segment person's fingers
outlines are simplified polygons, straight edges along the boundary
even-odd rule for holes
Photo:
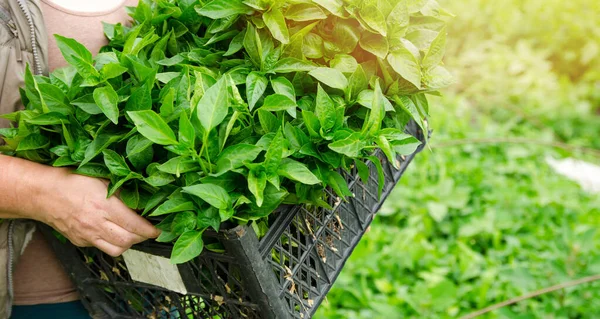
[[[113,257],[117,257],[121,255],[123,252],[127,250],[127,248],[120,247],[110,243],[103,239],[97,239],[97,240],[93,242],[93,245],[107,254]]]
[[[146,240],[147,238],[131,232],[112,222],[106,221],[104,227],[103,225],[104,231],[102,238],[106,241],[114,245],[121,247],[129,247],[135,244]]]
[[[108,219],[128,231],[139,235],[146,238],[155,238],[160,235],[160,231],[156,228],[148,221],[127,207],[118,199],[117,202],[112,205],[115,209],[109,213]]]

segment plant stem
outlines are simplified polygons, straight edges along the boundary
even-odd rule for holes
[[[208,142],[208,133],[205,133],[203,140],[203,143],[200,154],[202,157],[202,153],[205,149],[206,151],[206,158],[208,162],[209,167],[208,168],[208,173],[212,173],[212,165],[210,159],[208,148],[206,146]]]
[[[549,287],[515,298],[490,306],[467,315],[460,318],[461,319],[472,319],[487,313],[501,308],[507,306],[529,299],[548,293],[554,292],[569,287],[575,286],[600,280],[600,275],[594,275],[563,283]]]

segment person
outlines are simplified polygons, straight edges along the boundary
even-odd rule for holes
[[[0,155],[0,263],[0,318],[89,318],[78,299],[76,290],[40,233],[35,230],[36,221],[48,224],[78,246],[94,246],[112,256],[118,256],[134,244],[159,236],[159,231],[149,222],[128,208],[116,197],[106,198],[108,181],[73,174],[67,168],[56,168],[31,162],[21,159]],[[43,74],[66,65],[52,34],[58,34],[75,39],[82,43],[94,53],[107,43],[101,22],[127,24],[129,19],[124,6],[137,6],[137,0],[0,0],[0,114],[13,112],[22,107],[18,88],[24,85],[23,77],[26,64],[30,65],[32,72]],[[8,121],[0,119],[0,128],[9,126]]]

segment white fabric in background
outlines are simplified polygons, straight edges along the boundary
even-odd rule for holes
[[[580,160],[569,158],[558,160],[551,158],[547,158],[546,161],[556,172],[580,184],[583,189],[592,193],[600,193],[600,166]]]

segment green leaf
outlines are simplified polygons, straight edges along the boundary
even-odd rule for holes
[[[82,96],[72,101],[71,100],[71,104],[76,106],[78,107],[85,112],[92,115],[100,114],[103,112],[102,111],[95,102],[93,94],[89,94]]]
[[[261,98],[265,91],[268,85],[268,79],[263,75],[257,72],[251,72],[246,79],[246,94],[250,111],[252,111],[257,102]]]
[[[281,73],[302,72],[309,72],[315,69],[316,65],[309,61],[302,60],[295,58],[290,57],[286,58],[283,58],[278,61],[269,72],[276,73]]]
[[[60,167],[73,166],[77,164],[78,163],[70,158],[72,157],[66,156],[62,156],[58,158],[52,163],[53,168],[54,167]]]
[[[289,159],[283,159],[280,165],[278,170],[278,174],[287,178],[294,181],[309,185],[314,185],[320,183],[320,180],[309,170],[307,166],[299,162]]]
[[[421,87],[421,69],[417,60],[413,54],[405,47],[401,46],[394,51],[389,53],[387,57],[387,60],[392,68],[403,78],[410,82],[416,87],[420,89]]]
[[[95,67],[100,70],[101,70],[106,66],[112,63],[115,64],[119,64],[120,61],[115,52],[102,52],[98,54],[97,54],[95,58],[94,57],[95,63]]]
[[[384,16],[376,5],[371,4],[363,7],[360,11],[360,16],[363,20],[369,27],[377,32],[383,36],[387,36],[387,27],[386,20]]]
[[[179,125],[179,129],[178,133],[179,137],[179,142],[189,148],[193,149],[195,145],[196,132],[190,120],[186,111],[182,111],[180,116]]]
[[[343,73],[354,73],[359,65],[356,60],[353,56],[346,54],[337,54],[330,62],[331,68],[338,70]]]
[[[207,134],[224,120],[227,115],[229,107],[229,102],[226,77],[223,77],[207,90],[198,103],[197,110],[198,118],[205,131],[206,136]]]
[[[115,124],[118,124],[119,111],[118,106],[119,98],[112,86],[108,85],[107,86],[96,88],[93,93],[93,97],[96,104],[105,115],[109,119]]]
[[[211,206],[207,209],[198,212],[197,219],[197,227],[200,228],[212,227],[215,231],[219,231],[221,220],[219,213],[217,209]]]
[[[427,131],[428,129],[423,119],[423,118],[414,102],[409,98],[405,96],[397,96],[397,95],[393,97],[395,103],[411,117],[423,131]]]
[[[447,33],[446,28],[443,28],[432,42],[429,48],[422,61],[422,67],[427,70],[437,66],[442,62],[443,57],[445,53]]]
[[[322,83],[330,87],[338,89],[343,90],[348,86],[348,82],[347,78],[343,74],[343,73],[338,70],[330,68],[323,67],[319,67],[309,72],[309,74]]]
[[[242,0],[213,0],[200,7],[196,6],[196,11],[199,15],[208,17],[214,20],[228,17],[233,15],[244,14],[250,14],[254,11],[251,8],[244,4]]]
[[[279,94],[273,94],[266,97],[263,104],[261,107],[262,110],[277,112],[275,111],[282,111],[296,108],[296,102],[285,95]]]
[[[156,238],[156,241],[162,243],[170,243],[177,238],[178,238],[178,235],[174,233],[168,231],[162,230],[158,238]]]
[[[118,63],[109,63],[104,65],[100,71],[100,74],[103,80],[106,80],[118,77],[119,76],[128,71],[128,68],[122,66]]]
[[[144,178],[144,181],[150,185],[154,187],[160,187],[173,183],[176,179],[170,174],[159,171],[156,171],[146,178]]]
[[[108,149],[103,151],[104,158],[104,162],[106,166],[113,175],[120,176],[125,176],[130,175],[131,171],[122,156],[118,154],[114,151]]]
[[[454,83],[454,78],[447,69],[441,66],[435,66],[431,68],[426,70],[423,75],[423,81],[424,85],[430,89],[439,89],[447,87]]]
[[[350,76],[348,89],[346,91],[346,100],[350,100],[359,95],[359,93],[363,91],[368,88],[369,82],[366,74],[362,66],[358,65],[354,73]]]
[[[218,209],[226,209],[231,207],[232,203],[231,199],[227,191],[221,187],[213,184],[200,184],[192,186],[183,187],[182,191],[184,192],[198,197],[212,206]]]
[[[222,151],[218,158],[216,162],[216,173],[212,174],[214,176],[219,176],[227,172],[242,166],[247,162],[249,163],[255,160],[262,151],[261,148],[254,145],[244,144],[237,144],[229,147]]]
[[[67,38],[56,34],[54,35],[56,42],[56,44],[67,62],[72,65],[76,65],[80,61],[86,62],[92,64],[93,60],[91,52],[83,45],[75,40],[70,38]],[[78,60],[74,59],[74,57],[80,59]]]
[[[372,90],[364,90],[359,93],[356,102],[365,107],[369,109],[372,109],[372,105],[374,100],[374,91]],[[388,99],[384,97],[384,99],[382,100],[384,104],[384,108],[386,112],[391,112],[395,111],[394,107]]]
[[[335,192],[338,196],[343,198],[348,197],[353,195],[348,186],[348,182],[336,171],[329,171],[327,175],[328,175],[327,179],[327,183]]]
[[[305,145],[310,143],[309,137],[299,128],[294,126],[289,122],[285,124],[284,130],[285,136],[293,150],[298,151]]]
[[[138,191],[137,184],[133,184],[136,186],[132,188],[123,188],[120,193],[119,196],[122,202],[127,205],[130,209],[135,210],[137,209],[140,201],[140,196]]]
[[[318,117],[312,112],[308,111],[303,111],[302,114],[304,123],[306,124],[306,127],[311,137],[315,139],[321,139],[320,133],[321,127],[320,121]],[[326,113],[326,110],[322,111]]]
[[[90,163],[85,165],[84,165],[77,168],[74,172],[75,173],[81,175],[97,178],[100,178],[109,179],[111,174],[109,170],[103,164],[95,163]]]
[[[422,143],[417,139],[411,136],[411,137],[402,140],[392,141],[391,143],[394,151],[399,154],[402,155],[410,155],[414,153]]]
[[[25,70],[24,80],[26,89],[25,94],[27,98],[30,102],[29,104],[33,106],[37,110],[43,113],[48,113],[49,110],[44,100],[41,95],[38,82],[36,78],[31,71],[27,63]]]
[[[281,126],[281,121],[278,120],[277,117],[270,112],[263,109],[258,109],[257,111],[259,119],[260,124],[263,130],[267,133],[273,133],[277,131],[278,131]]]
[[[60,113],[54,112],[49,113],[41,114],[32,118],[26,119],[25,122],[32,125],[38,125],[42,126],[49,125],[60,125],[64,123],[68,124],[69,122],[66,116]]]
[[[176,242],[173,248],[171,256],[171,264],[181,264],[187,262],[200,255],[203,249],[204,245],[202,238],[203,232],[199,231],[189,231],[182,234]]]
[[[119,140],[122,137],[120,136],[108,134],[101,134],[93,140],[86,150],[84,159],[80,165],[81,167],[93,159],[101,153],[105,149],[112,144]]]
[[[219,211],[219,215],[221,222],[224,222],[229,220],[234,216],[235,212],[235,211],[232,207],[230,208],[224,209],[220,209]]]
[[[343,20],[339,19],[334,23],[332,32],[331,41],[325,41],[324,46],[329,55],[333,55],[337,53],[350,54],[353,52],[358,44],[360,36],[360,30],[357,25],[353,23],[349,20]]]
[[[166,58],[156,62],[157,63],[160,65],[167,66],[171,66],[176,65],[181,63],[185,60],[183,56],[180,54],[176,54],[178,55],[175,55],[170,58]],[[157,75],[157,80],[158,78],[158,73]]]
[[[133,136],[127,141],[126,150],[127,157],[131,157],[141,153],[148,149],[149,148],[153,145],[153,142],[151,141],[139,134],[137,134]]]
[[[287,25],[284,16],[279,8],[275,7],[270,8],[272,9],[263,14],[263,19],[265,24],[271,33],[273,37],[279,41],[284,44],[288,44],[290,39]]]
[[[195,230],[197,223],[197,217],[195,213],[191,211],[183,211],[185,212],[180,212],[176,214],[171,224],[171,232],[177,234],[181,234],[185,232]]]
[[[170,117],[174,112],[174,107],[175,93],[176,95],[175,89],[171,87],[163,97],[159,112],[160,112],[161,117],[166,118]]]
[[[253,218],[259,218],[264,217],[268,215],[274,211],[283,201],[288,195],[288,193],[284,188],[279,189],[272,185],[267,185],[264,191],[264,198],[263,203],[261,207],[256,206],[254,203],[250,204]]]
[[[384,136],[387,140],[392,141],[400,141],[410,139],[414,139],[416,140],[412,135],[404,133],[402,130],[394,128],[385,128],[381,130],[380,129],[379,135],[380,135]]]
[[[75,145],[72,137],[69,131],[64,123],[62,123],[62,130],[63,136],[68,147],[71,152],[74,152],[75,150]]]
[[[320,20],[325,19],[328,17],[319,6],[309,3],[298,3],[300,4],[295,4],[289,7],[285,14],[285,18],[289,20],[302,22],[303,21]]]
[[[61,89],[54,85],[45,83],[39,83],[38,88],[42,98],[50,112],[57,112],[66,115],[70,115],[74,113],[73,107],[67,104],[67,100],[66,96]]]
[[[197,161],[186,157],[180,156],[178,157],[174,157],[158,167],[159,170],[163,172],[176,175],[178,178],[180,174],[196,171],[201,169]]]
[[[329,149],[352,158],[356,158],[359,157],[360,153],[367,145],[365,141],[363,136],[359,133],[354,133],[344,139],[333,142],[328,145]]]
[[[324,46],[322,37],[314,33],[308,33],[303,40],[302,49],[302,53],[306,58],[315,59],[319,59],[323,57],[324,53]]]
[[[115,183],[111,182],[109,186],[107,197],[108,198],[112,196],[127,182],[131,180],[139,177],[139,174],[132,172],[130,174],[120,179]]]
[[[296,95],[294,87],[292,83],[286,78],[282,76],[278,76],[280,77],[272,78],[271,81],[271,85],[275,93],[279,94],[284,95],[295,102],[296,102]]]
[[[358,174],[360,178],[365,185],[369,183],[370,171],[369,167],[360,159],[356,159],[355,161],[355,165],[357,168]]]
[[[371,111],[367,119],[364,124],[362,131],[365,136],[372,136],[377,134],[380,129],[384,115],[385,117],[384,100],[386,99],[382,92],[380,87],[379,82],[377,82],[375,88],[371,105]]]
[[[313,0],[314,3],[316,3],[335,15],[341,17],[345,17],[345,14],[342,0]]]
[[[399,1],[396,5],[392,10],[388,16],[387,19],[388,28],[395,31],[399,30],[409,25],[410,18],[407,3],[407,1]]]
[[[379,135],[376,141],[377,144],[382,151],[383,151],[387,158],[390,164],[391,163],[394,167],[394,168],[399,169],[399,163],[396,159],[396,153],[392,147],[391,146],[388,140],[383,135]]]
[[[231,41],[228,49],[224,54],[223,56],[230,56],[236,53],[244,47],[244,41],[246,32],[244,29],[242,32],[238,32],[238,33]]]
[[[177,144],[177,140],[173,131],[165,121],[155,112],[151,110],[144,110],[142,111],[131,111],[127,112],[128,116],[131,118],[139,133],[154,143],[162,145],[172,145]]]
[[[128,100],[125,107],[125,111],[133,111],[152,110],[152,100],[151,93],[153,82],[148,79],[143,85],[133,90],[131,95]]]
[[[49,140],[46,136],[39,134],[28,134],[24,139],[20,141],[16,150],[17,151],[25,151],[36,150],[40,149],[45,148],[49,145]]]
[[[51,148],[50,151],[52,153],[56,155],[61,157],[65,156],[69,156],[70,152],[68,147],[64,145],[58,145],[56,146]]]
[[[178,212],[194,210],[194,203],[180,195],[166,201],[155,209],[149,216],[159,216]]]
[[[360,46],[366,51],[369,52],[382,59],[385,59],[387,55],[389,50],[389,46],[387,38],[378,34],[369,33],[361,38],[359,42]]]
[[[264,165],[265,171],[268,176],[277,172],[283,156],[284,140],[283,134],[282,134],[281,130],[278,130],[267,150],[265,157]]]
[[[254,196],[256,200],[256,204],[258,207],[262,206],[264,199],[264,190],[267,184],[267,178],[266,173],[262,170],[251,170],[248,175],[247,182],[248,180],[248,188]]]
[[[162,189],[152,195],[149,199],[146,204],[143,213],[142,211],[142,215],[145,215],[150,211],[160,204],[172,193],[172,190]]]
[[[318,85],[317,93],[316,102],[315,114],[319,120],[321,127],[324,131],[328,131],[334,127],[336,123],[336,118],[337,116],[334,103],[327,93],[324,91],[320,85]]]
[[[261,70],[263,69],[263,48],[260,37],[256,29],[252,25],[251,23],[248,23],[243,42],[243,45],[248,55],[254,64]]]

